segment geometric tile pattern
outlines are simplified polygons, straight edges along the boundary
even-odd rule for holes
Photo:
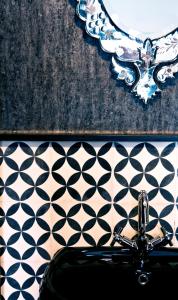
[[[18,299],[34,300],[38,298],[39,284],[44,271],[52,256],[59,248],[67,246],[104,246],[110,244],[113,231],[119,227],[124,227],[123,234],[129,237],[133,237],[137,228],[137,201],[139,191],[145,189],[148,193],[150,204],[150,222],[146,232],[152,236],[157,236],[160,232],[160,227],[164,226],[167,231],[173,235],[174,247],[178,246],[178,180],[177,176],[178,160],[178,144],[171,142],[99,142],[71,142],[2,142],[0,149],[0,271],[1,299],[13,300]]]

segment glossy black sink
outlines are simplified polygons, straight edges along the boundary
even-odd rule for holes
[[[154,298],[156,296],[164,298],[167,292],[177,292],[178,266],[178,248],[171,248],[163,247],[157,250],[154,250],[147,254],[144,261],[144,269],[140,275],[138,271],[138,258],[131,249],[120,247],[98,247],[94,248],[84,247],[79,248],[64,248],[56,253],[45,273],[40,290],[40,300],[98,300],[102,299],[106,300],[118,299],[123,296],[141,299],[145,296]]]

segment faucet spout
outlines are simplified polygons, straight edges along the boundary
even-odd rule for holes
[[[149,222],[149,203],[148,196],[145,190],[142,190],[139,195],[138,200],[138,233],[143,236],[144,234],[145,236],[146,228],[146,227]]]

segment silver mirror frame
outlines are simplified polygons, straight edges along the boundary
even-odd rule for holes
[[[167,78],[173,78],[174,74],[178,72],[178,28],[165,36],[158,39],[152,40],[148,38],[144,40],[139,39],[124,32],[114,25],[107,13],[101,0],[78,0],[77,13],[80,18],[81,19],[86,22],[86,32],[91,36],[98,39],[103,50],[104,51],[112,54],[112,70],[116,75],[116,80],[124,80],[127,85],[131,87],[131,91],[136,95],[147,105],[148,101],[158,93],[161,92],[162,85],[165,83]]]

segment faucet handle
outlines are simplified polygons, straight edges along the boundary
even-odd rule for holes
[[[169,243],[170,246],[174,246],[173,245],[170,234],[166,231],[164,227],[161,227],[161,230],[165,239],[165,243],[166,241],[168,245]]]
[[[151,239],[148,243],[147,250],[150,251],[155,250],[153,249],[158,248],[164,245],[165,239],[164,237],[159,237]]]
[[[161,227],[161,230],[163,234],[163,237],[154,238],[149,241],[148,246],[148,250],[153,250],[154,248],[158,248],[164,246],[166,246],[168,244],[171,246],[173,246],[173,244],[171,240],[170,234],[166,231],[164,227]]]
[[[117,232],[114,232],[114,237],[110,245],[111,247],[114,246],[115,243],[117,242],[121,245],[125,247],[128,247],[135,250],[138,249],[137,244],[135,240],[132,240],[124,236],[121,236],[121,231],[122,233],[123,228],[119,228]]]
[[[118,227],[120,228],[115,232],[113,234],[114,236],[112,241],[110,245],[112,248],[118,240],[118,238],[120,235],[123,229],[122,227]]]

